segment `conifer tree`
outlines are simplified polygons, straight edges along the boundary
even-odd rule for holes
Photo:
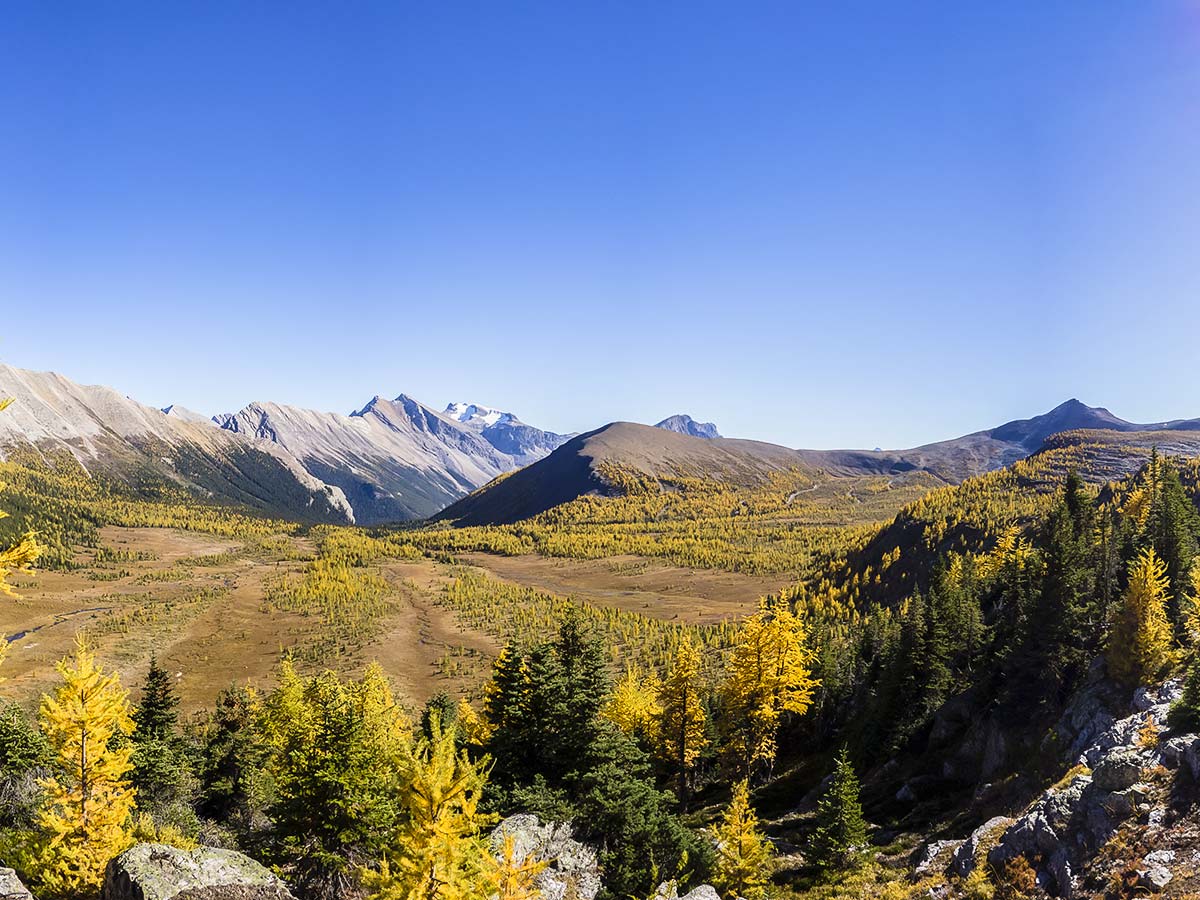
[[[657,738],[659,719],[662,714],[659,697],[662,686],[657,673],[652,670],[645,676],[637,666],[629,666],[625,674],[616,683],[603,711],[604,717],[615,724],[622,732],[644,744],[648,744]]]
[[[773,764],[777,747],[777,735],[784,713],[803,714],[811,705],[817,682],[812,673],[815,654],[807,645],[805,627],[785,599],[777,598],[763,603],[759,611],[742,624],[727,663],[725,680],[722,687],[724,724],[731,749],[738,755],[740,768],[747,771],[758,763],[769,769]]]
[[[443,729],[436,720],[432,723],[432,737],[422,736],[409,761],[409,779],[400,796],[407,817],[390,852],[385,854],[378,870],[366,875],[366,883],[378,900],[479,900],[495,889],[495,868],[479,830],[490,821],[478,808],[486,777],[485,771],[474,763],[458,748],[454,728]]]
[[[127,695],[115,674],[106,673],[96,665],[94,655],[83,640],[78,638],[73,656],[62,660],[57,667],[62,683],[52,694],[42,698],[40,725],[57,759],[53,777],[45,782],[46,800],[37,822],[46,839],[36,852],[37,878],[48,894],[63,896],[98,890],[108,861],[132,844],[130,827],[135,793],[126,778],[131,769],[132,748],[117,746],[116,739],[133,731]]]
[[[662,755],[677,772],[679,797],[685,808],[689,797],[691,775],[708,741],[706,731],[706,712],[701,700],[702,688],[699,651],[690,640],[685,640],[680,645],[671,663],[669,671],[660,691],[658,701],[662,710],[660,730]]]
[[[832,780],[817,806],[817,826],[813,840],[813,860],[822,869],[843,869],[851,867],[859,860],[866,845],[866,823],[863,816],[859,794],[859,781],[850,761],[847,748],[843,747],[837,758]]]
[[[329,670],[306,681],[298,699],[302,713],[292,722],[272,722],[270,727],[280,740],[267,766],[274,777],[276,796],[271,808],[278,835],[276,851],[280,861],[292,868],[293,878],[308,897],[339,898],[354,890],[359,867],[383,849],[397,825],[399,813],[394,800],[404,777],[408,751],[407,730],[378,667],[372,666],[361,681],[343,681]],[[285,703],[267,705],[268,717],[293,703],[294,685],[283,685],[290,698]]]
[[[1186,673],[1181,696],[1171,707],[1168,714],[1168,724],[1170,728],[1181,731],[1192,732],[1200,730],[1200,655],[1193,659]]]
[[[269,801],[270,793],[266,764],[269,748],[261,735],[262,704],[257,695],[248,688],[228,688],[219,693],[202,751],[202,795],[200,809],[209,818],[229,823],[243,837],[248,836],[261,812]]]
[[[136,727],[134,735],[136,740],[164,740],[173,735],[177,725],[179,700],[175,693],[169,674],[158,665],[156,654],[152,654],[148,671],[143,687],[141,701],[133,716]]]
[[[517,855],[515,836],[505,833],[493,865],[494,894],[489,900],[540,900],[544,894],[536,887],[535,878],[548,867],[548,860],[538,860],[531,853],[522,858]]]
[[[1107,656],[1110,673],[1119,680],[1131,685],[1149,683],[1163,671],[1173,659],[1171,627],[1166,614],[1169,583],[1165,565],[1152,548],[1145,548],[1130,566],[1128,584],[1124,595],[1116,606],[1108,638]]]
[[[193,832],[198,825],[192,805],[198,788],[192,762],[177,732],[178,700],[169,675],[158,665],[156,656],[152,655],[149,669],[143,686],[141,703],[132,715],[135,726],[132,737],[134,751],[131,758],[133,768],[130,779],[138,794],[138,806],[157,826],[170,825],[186,833]]]
[[[762,834],[757,817],[749,803],[749,783],[744,779],[734,785],[731,802],[712,831],[716,852],[713,880],[716,887],[730,896],[758,900],[765,897],[767,884],[772,870],[773,848]]]

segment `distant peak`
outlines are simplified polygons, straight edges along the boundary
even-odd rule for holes
[[[497,424],[510,423],[518,421],[514,414],[506,412],[490,407],[460,401],[449,403],[442,414],[463,424],[481,428],[487,428]]]
[[[708,422],[704,423],[698,422],[689,415],[685,414],[676,414],[656,423],[655,427],[699,438],[714,439],[722,437],[714,423]]]

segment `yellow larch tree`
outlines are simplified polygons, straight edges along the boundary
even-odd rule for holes
[[[1151,548],[1147,548],[1131,563],[1127,588],[1114,610],[1108,640],[1107,658],[1110,674],[1128,684],[1149,684],[1173,661],[1172,630],[1166,612],[1166,606],[1169,600],[1169,581],[1166,565]]]
[[[59,662],[57,668],[63,682],[52,694],[43,697],[40,713],[41,728],[57,759],[56,775],[43,782],[47,797],[36,822],[46,838],[34,853],[37,879],[47,894],[66,897],[99,889],[107,862],[132,844],[132,813],[136,793],[125,778],[131,769],[132,746],[114,746],[116,736],[130,734],[134,728],[128,696],[115,673],[105,673],[96,663],[94,655],[83,639],[77,639],[74,655]]]
[[[738,767],[747,771],[758,764],[770,770],[776,754],[778,729],[785,713],[801,715],[811,706],[817,682],[812,673],[815,651],[808,646],[804,624],[784,598],[763,601],[758,613],[745,620],[736,637],[733,649],[728,659],[722,690],[722,720],[730,750],[735,756]]]
[[[535,859],[531,852],[523,858],[517,854],[515,837],[511,834],[505,834],[495,860],[493,877],[495,893],[491,895],[490,900],[537,900],[542,897],[541,891],[536,887],[535,879],[548,865],[548,861]]]
[[[496,865],[479,830],[492,820],[478,809],[486,777],[484,766],[475,764],[456,746],[456,730],[452,727],[444,729],[434,717],[431,738],[421,737],[409,763],[410,781],[400,796],[407,818],[397,837],[394,852],[385,855],[378,870],[366,873],[363,880],[378,900],[479,900],[495,891]]]
[[[609,699],[602,711],[602,715],[614,724],[626,735],[648,741],[654,741],[662,710],[659,704],[661,682],[656,672],[652,670],[646,675],[637,665],[630,665],[614,686]]]
[[[722,814],[720,821],[711,829],[716,855],[713,877],[715,886],[728,896],[745,898],[749,900],[760,900],[766,896],[766,887],[772,870],[774,849],[761,832],[759,821],[750,804],[748,782],[743,780],[735,784],[730,805]]]
[[[671,662],[669,671],[659,693],[658,703],[662,711],[659,730],[661,755],[675,768],[678,778],[680,800],[686,804],[691,784],[691,776],[702,751],[709,743],[706,733],[707,716],[701,700],[702,684],[699,652],[691,640],[685,640],[679,646]]]

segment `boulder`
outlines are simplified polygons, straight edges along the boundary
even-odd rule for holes
[[[101,900],[263,900],[292,900],[292,895],[284,883],[269,870],[257,862],[237,852],[214,848],[204,848],[188,851],[162,844],[138,844],[111,861],[106,870]]]
[[[539,892],[540,900],[594,900],[601,887],[599,864],[594,850],[574,839],[570,823],[541,823],[536,815],[519,814],[505,818],[491,834],[491,848],[494,855],[499,854],[507,837],[512,837],[514,857],[519,863],[529,859],[548,862],[547,867],[535,878],[535,886]]]
[[[1173,878],[1173,874],[1169,866],[1175,861],[1175,851],[1168,849],[1154,851],[1146,855],[1138,871],[1139,885],[1152,893],[1158,893],[1165,889]]]
[[[993,842],[1016,821],[1010,817],[996,816],[976,828],[968,838],[954,851],[949,868],[951,873],[964,878],[969,875],[975,866],[982,848]]]
[[[706,884],[698,886],[685,895],[679,896],[676,882],[671,881],[660,884],[652,900],[721,900],[720,896],[712,886]]]
[[[914,872],[917,876],[923,876],[931,872],[939,861],[948,855],[954,853],[966,841],[961,840],[938,840],[930,843],[921,848],[915,859]]]
[[[12,868],[0,868],[0,900],[33,900],[32,895],[19,879]]]
[[[1100,760],[1093,771],[1093,779],[1097,789],[1106,793],[1122,791],[1137,783],[1141,777],[1143,766],[1140,754],[1132,748],[1119,748],[1109,753]]]

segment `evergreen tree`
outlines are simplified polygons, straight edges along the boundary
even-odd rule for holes
[[[174,736],[177,725],[179,700],[175,693],[169,674],[158,665],[156,654],[152,654],[149,669],[143,686],[141,702],[133,716],[136,727],[134,734],[135,740],[165,740],[170,737]]]
[[[117,746],[133,729],[127,694],[115,674],[108,674],[96,665],[93,653],[80,638],[73,654],[56,666],[63,683],[50,696],[43,696],[40,715],[41,728],[57,759],[53,777],[46,782],[46,802],[36,821],[45,839],[36,851],[35,875],[46,893],[60,897],[98,891],[108,861],[131,845],[131,815],[136,795],[126,778],[131,769],[131,746]]]
[[[1169,583],[1165,565],[1151,547],[1142,551],[1130,567],[1127,587],[1124,596],[1116,606],[1108,638],[1107,655],[1109,671],[1117,679],[1129,684],[1144,684],[1152,682],[1172,661],[1172,632],[1166,613]]]
[[[152,656],[150,666],[143,686],[141,703],[133,714],[135,726],[132,736],[133,747],[131,781],[138,793],[138,808],[149,814],[156,826],[172,826],[184,835],[194,833],[199,824],[192,807],[199,788],[189,750],[177,732],[178,700],[169,676],[157,663],[156,656]]]
[[[1175,730],[1187,732],[1200,731],[1200,656],[1196,656],[1189,666],[1184,681],[1182,695],[1171,707],[1168,714],[1168,726]]]
[[[12,703],[0,708],[0,829],[7,826],[26,827],[31,825],[41,798],[39,782],[46,774],[54,756],[44,737],[19,707]]]
[[[1200,531],[1200,517],[1182,485],[1175,466],[1159,461],[1156,454],[1152,462],[1156,475],[1152,480],[1155,488],[1143,536],[1142,547],[1152,547],[1164,565],[1168,580],[1167,613],[1177,638],[1184,638],[1184,625],[1181,613],[1182,603],[1191,591],[1191,568],[1197,553],[1197,535]]]
[[[360,867],[377,856],[389,842],[401,815],[396,803],[408,761],[410,743],[407,725],[401,718],[381,670],[372,665],[361,681],[343,681],[329,670],[306,681],[298,699],[303,711],[296,720],[270,722],[270,729],[279,736],[279,743],[267,766],[274,778],[276,795],[271,811],[277,831],[275,853],[280,862],[289,867],[300,890],[309,898],[340,898],[355,890]],[[289,703],[268,707],[268,712],[291,708]]]
[[[712,831],[716,854],[713,876],[714,885],[729,896],[760,900],[766,896],[766,887],[772,870],[773,848],[761,832],[758,820],[749,802],[749,786],[745,779],[734,785],[731,802]]]
[[[228,688],[219,693],[202,749],[202,780],[201,811],[206,817],[230,824],[243,839],[249,836],[262,816],[271,794],[266,767],[268,748],[258,729],[262,703],[251,690],[244,688]]]
[[[859,794],[859,781],[844,746],[837,758],[832,780],[817,806],[817,826],[813,840],[813,861],[822,869],[845,869],[851,867],[859,860],[866,845],[866,823],[863,816]]]

